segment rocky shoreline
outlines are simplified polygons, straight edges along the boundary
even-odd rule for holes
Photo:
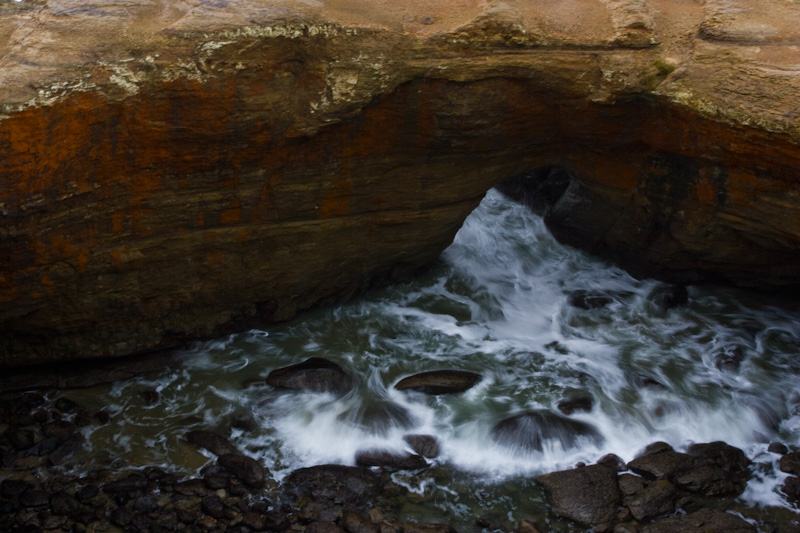
[[[398,468],[423,471],[431,465],[403,463],[378,467],[322,465],[294,470],[279,485],[266,476],[263,466],[238,449],[224,436],[204,429],[190,432],[182,438],[216,457],[195,475],[187,476],[152,466],[93,469],[91,464],[75,465],[71,457],[84,445],[81,428],[110,422],[106,411],[91,413],[56,390],[43,392],[5,393],[0,399],[0,531],[210,531],[286,531],[370,533],[418,532],[435,533],[456,531],[451,524],[416,522],[402,509],[420,497],[393,483],[392,472]],[[593,465],[576,465],[575,469],[535,477],[547,496],[548,513],[511,523],[498,517],[476,516],[472,531],[516,531],[520,533],[570,531],[666,533],[690,531],[719,532],[800,532],[798,517],[789,510],[748,508],[736,500],[753,474],[766,465],[754,463],[740,450],[721,442],[691,445],[684,454],[663,443],[653,443],[637,458],[626,464],[618,456],[606,456]],[[800,501],[800,453],[775,442],[768,451],[780,455],[780,469],[788,474],[781,490],[788,501]]]

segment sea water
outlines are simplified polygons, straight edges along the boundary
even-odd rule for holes
[[[476,516],[490,516],[509,527],[522,519],[550,520],[540,488],[530,479],[537,474],[588,464],[611,452],[628,462],[653,441],[664,441],[681,450],[693,443],[721,440],[740,448],[760,465],[742,498],[745,505],[795,511],[777,491],[785,476],[776,469],[777,455],[767,452],[768,442],[800,445],[800,325],[797,320],[799,305],[743,291],[714,287],[689,287],[687,304],[669,310],[659,300],[668,287],[658,281],[634,279],[619,268],[555,242],[540,218],[492,190],[467,220],[436,266],[413,281],[378,290],[348,304],[310,312],[286,324],[225,337],[187,349],[182,367],[84,392],[80,401],[113,414],[110,425],[86,429],[86,454],[93,454],[92,462],[121,468],[157,465],[192,476],[214,459],[186,445],[182,435],[193,429],[212,429],[230,438],[241,450],[263,462],[275,484],[296,468],[326,463],[353,464],[357,450],[375,448],[406,453],[405,434],[434,435],[442,452],[427,471],[394,473],[393,480],[410,498],[400,511],[405,517],[472,525]],[[532,409],[556,412],[559,401],[577,397],[591,397],[591,410],[572,413],[571,418],[590,424],[602,435],[602,440],[579,440],[574,448],[547,441],[541,451],[495,442],[490,429],[501,419]],[[318,356],[336,362],[356,377],[354,389],[344,396],[243,386],[275,369]],[[398,391],[392,386],[408,375],[443,368],[479,373],[483,380],[465,393],[433,396]],[[158,390],[160,400],[149,405],[140,394],[145,388]]]

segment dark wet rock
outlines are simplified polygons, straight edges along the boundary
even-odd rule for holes
[[[32,447],[28,449],[25,455],[45,456],[51,453],[58,448],[62,441],[57,437],[47,437]]]
[[[636,458],[627,465],[632,471],[649,479],[668,479],[683,489],[708,496],[736,495],[743,491],[749,476],[749,461],[741,450],[720,442],[692,445],[686,454],[667,449]]]
[[[228,487],[229,483],[229,476],[224,474],[214,473],[210,473],[203,476],[203,482],[207,488],[213,490],[224,489]]]
[[[158,391],[154,389],[147,389],[140,392],[140,395],[143,401],[147,405],[153,405],[157,403],[160,399],[160,395]]]
[[[111,414],[104,410],[100,410],[94,414],[94,419],[101,425],[105,425],[109,423],[111,419]]]
[[[381,435],[385,435],[395,428],[407,429],[413,427],[416,421],[407,409],[390,401],[375,401],[366,405],[362,405],[348,410],[338,416],[339,420],[369,432]]]
[[[281,532],[290,528],[291,524],[288,518],[284,513],[277,511],[267,511],[263,516],[265,529],[270,531]]]
[[[159,514],[159,515],[154,524],[162,531],[174,531],[178,523],[177,512],[167,512]]]
[[[228,454],[237,454],[238,450],[228,439],[214,432],[205,430],[192,430],[187,433],[185,437],[187,441],[196,446],[207,450],[218,456]]]
[[[568,301],[571,306],[580,308],[586,310],[594,310],[604,308],[613,303],[615,301],[611,297],[597,294],[582,290],[581,290],[568,293]]]
[[[68,520],[66,516],[58,515],[50,515],[45,518],[42,523],[42,528],[46,530],[54,530],[60,528],[67,523]]]
[[[405,435],[403,438],[416,453],[423,457],[431,459],[437,457],[440,453],[440,448],[438,440],[434,437],[429,435]]]
[[[541,450],[545,440],[556,440],[566,449],[576,446],[580,440],[587,440],[597,443],[602,442],[602,437],[596,429],[589,424],[546,411],[536,410],[518,414],[500,421],[491,430],[492,437],[499,443],[510,447],[526,450]]]
[[[159,508],[157,504],[152,497],[148,496],[141,496],[134,501],[134,508],[137,512],[144,513],[150,513],[155,511]]]
[[[394,470],[416,470],[428,467],[427,461],[420,455],[405,453],[398,453],[377,449],[369,449],[367,450],[359,450],[356,454],[355,461],[358,466],[369,467],[382,467]]]
[[[661,441],[657,441],[646,446],[644,450],[641,455],[644,456],[662,452],[665,451],[674,451],[673,447],[669,444],[665,442]]]
[[[658,451],[646,454],[635,459],[628,463],[628,468],[632,471],[650,480],[661,479],[670,479],[692,468],[695,464],[694,459],[690,456],[681,452],[677,452],[669,448],[662,451]]]
[[[223,518],[225,515],[225,509],[222,500],[218,496],[215,495],[209,496],[203,499],[201,503],[201,508],[204,513],[215,518]]]
[[[238,416],[231,419],[230,423],[231,427],[248,433],[254,431],[258,428],[258,424],[252,416]]]
[[[587,467],[541,475],[536,477],[536,481],[543,485],[555,514],[586,525],[596,525],[612,520],[621,501],[621,494],[617,482],[617,475],[616,471],[601,465],[593,465]]]
[[[663,479],[648,482],[642,478],[638,478],[643,483],[633,491],[633,484],[628,481],[635,476],[622,474],[619,480],[620,489],[623,494],[623,504],[629,508],[632,515],[636,520],[645,521],[674,511],[677,494],[677,488],[667,480]],[[623,482],[623,476],[628,477]]]
[[[425,372],[407,377],[401,380],[395,385],[395,389],[403,391],[410,390],[432,395],[449,394],[463,392],[471,388],[475,385],[482,379],[481,375],[476,373],[458,370],[437,370],[435,371]]]
[[[79,509],[80,505],[78,501],[72,496],[66,492],[61,491],[52,495],[50,499],[51,510],[56,514],[67,515],[71,515]]]
[[[242,518],[242,525],[243,525],[255,531],[261,531],[265,529],[264,520],[260,513],[252,512],[246,512]]]
[[[56,400],[55,404],[55,408],[64,413],[71,413],[77,410],[79,406],[77,403],[70,399],[65,397],[61,397]]]
[[[337,364],[326,359],[314,357],[303,362],[278,369],[271,372],[266,379],[267,384],[275,387],[301,390],[315,392],[329,392],[337,394],[342,394],[350,390],[354,381],[350,374]]]
[[[337,465],[322,465],[294,470],[284,481],[284,485],[288,493],[295,497],[305,496],[319,500],[324,499],[339,503],[346,503],[356,506],[361,505],[372,499],[382,491],[382,483],[380,477],[366,468]]]
[[[18,496],[27,490],[32,489],[32,484],[26,481],[17,479],[4,479],[0,484],[0,496],[7,498],[11,498],[15,496]]]
[[[65,441],[49,454],[48,458],[50,463],[57,466],[63,464],[71,456],[72,456],[78,447],[78,440],[74,437],[68,439]]]
[[[457,533],[457,531],[450,525],[438,523],[404,523],[401,525],[403,533]]]
[[[566,415],[570,415],[578,411],[588,412],[592,410],[593,404],[593,397],[586,395],[582,395],[562,400],[558,402],[557,407],[560,412]]]
[[[756,533],[756,527],[730,513],[708,509],[701,510],[685,515],[664,519],[643,528],[643,533],[683,533],[692,532],[715,533]]]
[[[333,503],[329,500],[305,500],[299,506],[297,513],[298,518],[303,522],[308,523],[317,521],[330,522],[335,522],[341,518],[343,510],[341,506]]]
[[[113,524],[123,528],[129,525],[135,514],[133,510],[127,507],[120,507],[111,512],[110,519]]]
[[[686,453],[695,458],[695,466],[690,470],[676,476],[674,480],[683,489],[709,496],[718,496],[737,495],[743,492],[750,474],[749,470],[750,462],[742,451],[723,442],[713,442],[702,444],[696,444],[689,447]]]
[[[312,522],[306,526],[305,533],[345,533],[345,531],[334,523],[326,521],[315,521],[317,522]]]
[[[788,476],[784,481],[780,489],[782,493],[786,496],[788,500],[792,502],[796,502],[800,501],[800,479],[796,476]]]
[[[42,426],[42,430],[45,437],[52,437],[57,438],[61,442],[66,440],[75,433],[77,429],[75,425],[65,420],[58,420],[56,421],[50,422]]]
[[[225,454],[218,457],[218,463],[248,487],[259,488],[264,485],[265,475],[264,470],[261,464],[252,458],[237,454]]]
[[[50,498],[46,491],[39,489],[29,489],[22,493],[19,497],[20,504],[26,507],[42,507],[50,504]]]
[[[689,300],[688,289],[683,285],[664,285],[653,290],[649,297],[651,301],[657,305],[661,309],[667,311],[687,304]]]
[[[36,443],[36,437],[33,431],[25,429],[13,429],[6,432],[6,437],[14,448],[21,451],[27,450],[33,447]]]
[[[87,484],[80,489],[77,494],[79,500],[84,501],[91,499],[98,495],[99,489],[97,485],[91,484]]]
[[[146,478],[137,476],[129,476],[129,477],[109,482],[103,486],[103,491],[109,494],[133,493],[145,489],[147,486],[147,482]]]
[[[177,508],[176,511],[176,516],[179,521],[184,524],[192,524],[196,522],[198,518],[198,514],[190,509]]]
[[[790,452],[792,453],[787,453],[782,457],[779,462],[779,469],[783,472],[797,476],[800,475],[800,452]]]
[[[348,533],[379,533],[380,529],[377,525],[372,523],[368,518],[356,512],[350,511],[345,511],[342,520],[342,525]]]
[[[20,396],[19,403],[25,407],[30,409],[31,408],[38,407],[44,404],[45,399],[40,393],[34,392],[29,392]]]
[[[767,451],[773,453],[783,455],[787,454],[789,451],[788,447],[785,444],[777,442],[773,442],[769,444]]]
[[[607,454],[599,459],[596,463],[610,468],[611,468],[618,472],[621,472],[627,470],[627,466],[625,462],[620,457],[615,454]]]

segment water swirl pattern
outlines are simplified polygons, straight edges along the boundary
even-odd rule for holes
[[[682,450],[691,443],[721,440],[743,449],[749,457],[764,464],[742,497],[749,503],[789,507],[776,491],[784,475],[774,469],[775,456],[766,452],[768,442],[779,441],[797,447],[800,424],[800,336],[796,304],[779,304],[740,290],[690,286],[688,304],[667,310],[659,301],[664,283],[633,279],[622,270],[560,244],[549,235],[541,219],[491,190],[433,269],[412,282],[376,291],[347,305],[316,311],[265,331],[249,331],[190,348],[184,366],[157,376],[115,383],[93,400],[116,414],[114,425],[88,430],[87,443],[119,462],[132,465],[163,464],[194,474],[210,458],[190,450],[180,437],[191,429],[216,429],[265,465],[278,482],[295,468],[324,463],[353,464],[358,449],[409,450],[404,435],[435,435],[442,448],[434,475],[395,474],[395,482],[431,499],[433,507],[454,516],[476,516],[475,505],[523,519],[508,484],[615,453],[628,462],[649,443],[663,440]],[[592,432],[566,445],[560,439],[544,439],[540,450],[496,438],[491,429],[503,419],[529,411],[559,413],[559,401],[589,397],[589,410],[576,410],[567,416]],[[353,374],[355,385],[345,395],[242,386],[246,381],[264,379],[270,371],[314,357],[332,360]],[[393,385],[409,375],[443,368],[480,373],[482,380],[464,393],[435,396],[397,391]],[[161,401],[144,406],[138,393],[145,387],[157,388]]]

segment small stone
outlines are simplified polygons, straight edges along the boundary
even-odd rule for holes
[[[95,497],[99,492],[99,488],[95,485],[89,484],[82,487],[78,492],[78,500],[85,501]]]
[[[278,511],[271,511],[264,513],[264,528],[269,531],[280,532],[284,531],[290,528],[291,524],[286,514]]]
[[[430,25],[434,23],[434,19],[432,17],[428,16],[422,18],[422,23],[426,25]]]
[[[242,455],[234,454],[226,454],[218,457],[218,462],[229,472],[246,485],[253,488],[259,488],[264,485],[265,477],[264,470],[260,463],[253,459]]]
[[[217,496],[210,496],[203,499],[201,503],[201,508],[204,513],[217,519],[225,517],[225,510],[221,499]]]
[[[779,465],[779,469],[783,472],[797,476],[800,475],[800,452],[790,452],[792,453],[787,453],[780,458]]]
[[[159,508],[156,502],[149,496],[143,496],[136,499],[134,503],[134,509],[141,513],[150,513],[155,511]]]
[[[243,515],[242,520],[242,524],[253,530],[258,531],[263,531],[265,526],[263,517],[259,514],[254,512],[248,512]]]
[[[77,410],[79,406],[76,402],[65,397],[61,397],[56,400],[55,404],[55,408],[64,413],[71,413]]]
[[[509,447],[529,451],[541,451],[546,440],[556,441],[565,449],[574,448],[580,440],[587,440],[597,444],[603,441],[602,437],[594,427],[587,423],[542,410],[533,410],[518,414],[500,421],[492,428],[491,433],[494,440]]]
[[[186,433],[186,440],[198,447],[208,450],[216,455],[233,454],[237,454],[238,450],[228,439],[214,432],[205,430],[194,430]]]
[[[774,442],[769,444],[768,448],[768,452],[777,454],[784,455],[788,453],[788,448],[785,444]]]
[[[27,450],[33,447],[36,443],[36,439],[34,434],[32,431],[24,429],[17,429],[15,430],[10,430],[6,432],[6,437],[15,449],[22,451]]]
[[[0,484],[0,495],[6,498],[11,498],[19,495],[28,490],[33,488],[32,484],[26,481],[17,479],[4,479]]]
[[[26,507],[40,507],[49,505],[50,503],[49,495],[44,490],[36,489],[29,489],[20,495],[19,500],[20,500],[20,504]]]
[[[792,502],[796,502],[800,501],[800,478],[794,476],[790,476],[785,479],[783,484],[780,489],[782,493],[786,496],[788,500]]]
[[[140,392],[140,396],[146,405],[153,405],[157,403],[160,399],[160,395],[158,391],[154,389],[147,389]]]
[[[130,509],[126,507],[119,507],[113,511],[110,516],[110,521],[114,524],[120,527],[125,527],[129,525],[135,513]]]
[[[101,425],[105,425],[109,423],[111,418],[111,415],[106,411],[99,411],[94,414],[95,421],[96,420]]]
[[[345,530],[349,533],[378,533],[379,529],[377,525],[373,524],[369,519],[358,513],[352,511],[348,511],[343,514],[342,524]]]
[[[438,457],[440,450],[438,441],[435,437],[428,435],[405,435],[403,438],[416,453],[423,457],[431,459]]]
[[[614,454],[607,454],[599,459],[597,463],[613,469],[619,472],[627,471],[627,465],[618,455]]]

